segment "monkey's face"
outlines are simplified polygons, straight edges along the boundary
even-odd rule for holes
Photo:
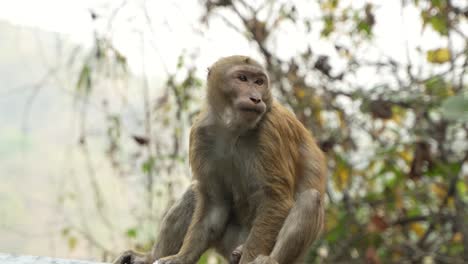
[[[254,65],[235,65],[226,72],[226,76],[225,84],[222,89],[225,94],[228,98],[231,104],[232,109],[230,115],[237,120],[240,125],[246,125],[247,128],[254,128],[258,122],[266,112],[268,99],[270,95],[268,84],[269,82],[268,77],[264,70]]]

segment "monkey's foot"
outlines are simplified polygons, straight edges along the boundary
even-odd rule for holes
[[[124,252],[112,263],[115,264],[149,264],[149,263],[146,256],[142,254],[129,250]]]
[[[253,261],[248,264],[278,264],[278,262],[274,259],[268,256],[259,255],[254,261]]]

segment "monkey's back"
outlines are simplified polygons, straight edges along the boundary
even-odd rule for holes
[[[326,164],[325,156],[318,146],[313,136],[296,117],[292,112],[274,100],[270,111],[260,125],[259,129],[259,144],[260,153],[264,162],[263,166],[266,170],[265,178],[272,184],[285,192],[289,192],[294,195],[295,193],[311,187],[315,188],[323,194],[325,188]]]

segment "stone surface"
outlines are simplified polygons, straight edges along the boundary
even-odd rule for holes
[[[96,262],[80,260],[64,259],[36,256],[13,255],[8,254],[4,254],[0,253],[0,264],[105,264],[101,262]]]

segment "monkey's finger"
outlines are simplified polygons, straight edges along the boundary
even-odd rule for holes
[[[241,258],[242,254],[240,251],[238,251],[236,250],[232,252],[230,259],[229,264],[238,264]]]
[[[243,244],[241,244],[232,252],[230,257],[229,264],[237,264],[239,263],[242,256],[242,254]]]
[[[131,251],[127,251],[123,253],[115,260],[114,260],[113,264],[131,264],[133,261],[133,253]]]

